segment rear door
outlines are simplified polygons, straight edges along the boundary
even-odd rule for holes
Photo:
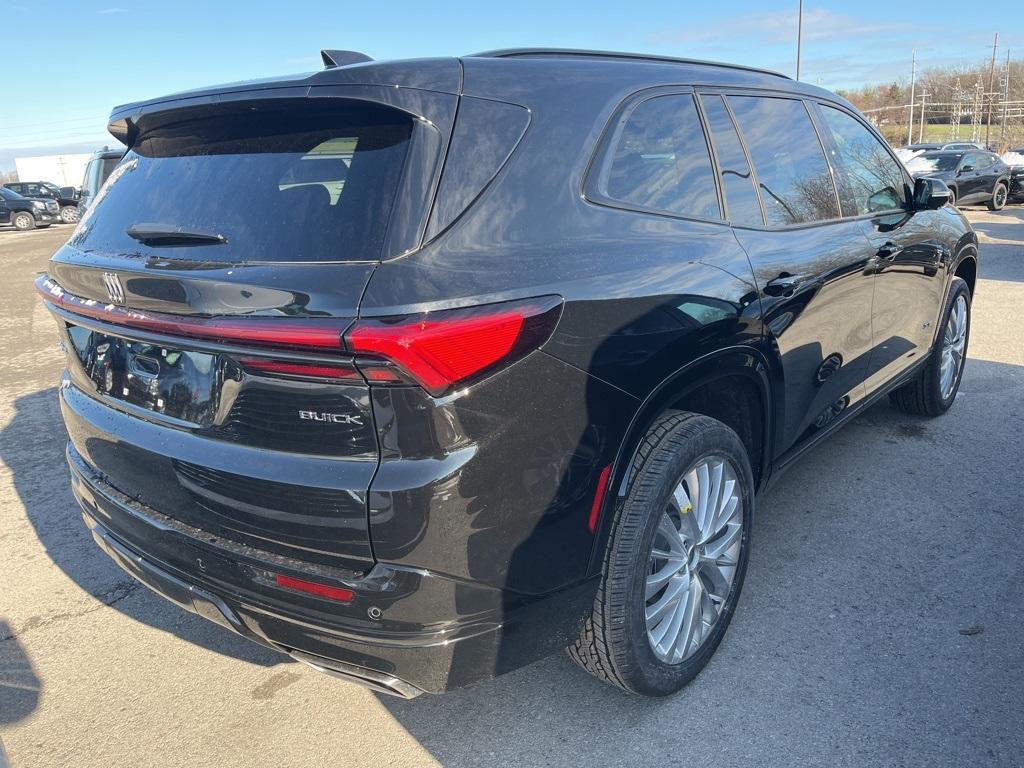
[[[379,458],[367,383],[343,347],[342,334],[356,316],[361,294],[378,261],[396,247],[394,220],[414,234],[422,229],[429,200],[406,189],[422,190],[430,180],[409,175],[434,172],[420,152],[437,152],[436,128],[408,113],[370,101],[333,98],[297,101],[291,105],[247,102],[235,108],[176,112],[142,133],[96,198],[70,241],[54,257],[40,287],[59,324],[68,356],[68,377],[61,398],[75,457],[121,494],[195,529],[303,560],[361,568],[371,563],[365,496]]]
[[[782,409],[776,454],[798,448],[836,420],[863,396],[863,383],[870,353],[873,280],[869,269],[870,255],[863,222],[842,220],[831,172],[805,102],[796,98],[734,94],[723,97],[705,94],[702,98],[715,143],[736,236],[750,258],[759,289],[767,330],[778,347],[784,380],[781,390]],[[742,136],[745,154],[737,148],[733,120]],[[751,198],[751,183],[758,194]]]
[[[927,354],[930,347],[943,290],[948,253],[934,233],[941,231],[942,211],[914,211],[910,203],[911,184],[902,167],[885,144],[857,117],[835,105],[818,103],[817,114],[838,184],[843,215],[861,218],[872,248],[867,270],[875,275],[874,298],[871,313],[873,348],[866,376],[867,394],[871,393]]]
[[[984,160],[984,156],[977,152],[967,152],[961,160],[957,174],[956,180],[958,191],[957,200],[962,203],[975,202],[985,194],[985,173],[979,166]]]

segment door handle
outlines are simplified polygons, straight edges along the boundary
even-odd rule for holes
[[[893,261],[903,248],[890,241],[883,244],[876,253],[877,259],[884,261]]]
[[[770,296],[777,297],[787,297],[792,296],[799,286],[808,280],[807,276],[797,275],[793,275],[784,273],[767,282],[764,288],[764,293]]]

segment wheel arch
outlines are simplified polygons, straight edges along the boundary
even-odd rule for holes
[[[774,423],[770,366],[763,353],[754,347],[731,347],[702,356],[679,369],[665,379],[644,399],[631,420],[616,454],[602,507],[588,571],[591,575],[601,570],[601,554],[605,549],[615,515],[614,510],[628,491],[632,477],[633,461],[642,439],[659,416],[669,410],[686,410],[716,418],[734,429],[748,450],[756,487],[762,487],[770,474]]]

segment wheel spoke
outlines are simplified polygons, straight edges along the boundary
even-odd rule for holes
[[[681,482],[676,487],[673,496],[679,511],[682,528],[690,539],[695,541],[699,538],[700,532],[692,502]]]
[[[717,563],[721,565],[735,565],[737,562],[719,562],[723,556],[727,556],[729,549],[740,542],[742,535],[742,526],[738,524],[732,524],[727,527],[723,535],[708,544],[700,558],[705,561]]]
[[[656,602],[645,609],[645,618],[649,631],[654,627],[657,627],[659,621],[678,603],[681,596],[687,589],[690,578],[688,574],[684,574],[672,579],[662,595]]]
[[[693,579],[691,582],[685,611],[680,612],[684,614],[677,630],[675,638],[669,651],[669,658],[671,662],[677,662],[685,658],[688,650],[694,639],[695,632],[700,625],[702,613],[701,608],[703,588],[699,579]]]
[[[658,532],[664,539],[673,557],[681,558],[685,558],[686,554],[686,550],[683,544],[681,534],[668,514],[663,514],[659,525]]]
[[[646,580],[645,599],[649,599],[656,595],[685,564],[685,560],[672,558],[674,559],[668,559],[665,566],[655,573],[648,576]]]

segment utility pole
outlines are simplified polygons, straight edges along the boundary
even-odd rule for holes
[[[913,49],[912,56],[912,73],[910,89],[909,119],[908,122],[908,137],[907,141],[908,145],[913,143],[913,119],[916,77],[916,49]]]
[[[965,94],[958,76],[953,93],[952,113],[950,119],[950,126],[949,141],[955,141],[959,140],[960,125],[963,113],[963,107]]]
[[[799,0],[798,21],[798,35],[797,44],[796,67],[796,81],[800,80],[801,57],[802,35],[803,3],[803,0]]]
[[[921,95],[922,104],[921,105],[920,122],[919,120],[920,126],[918,138],[918,143],[924,143],[924,131],[926,120],[926,109],[927,97],[931,95],[927,92],[923,92]]]
[[[1001,145],[1005,142],[1007,111],[1009,96],[1010,60],[1010,51],[1007,49],[1006,62],[1006,66],[1003,85],[1003,98],[1001,122],[1000,141]]]
[[[995,32],[990,68],[988,109],[986,121],[985,143],[987,148],[989,145],[991,122],[992,112],[992,103],[995,92],[995,68],[996,54],[998,42],[998,32]]]

